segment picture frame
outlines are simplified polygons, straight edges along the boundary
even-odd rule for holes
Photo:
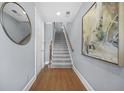
[[[87,11],[83,16],[82,19],[82,54],[89,57],[101,60],[115,64],[119,64],[119,3],[112,3],[114,2],[108,3],[110,2],[104,3],[97,3],[95,2]],[[114,21],[112,21],[108,22],[111,26],[107,24],[106,24],[108,19],[106,19],[108,15],[109,15],[111,19],[114,18],[115,18]],[[108,8],[111,8],[116,10],[115,14],[111,9],[108,12]],[[114,41],[113,37],[116,36],[117,36],[116,40]],[[93,24],[90,23],[91,19],[93,23]],[[109,26],[109,29],[105,30],[105,28],[108,28]],[[102,22],[101,22],[100,17],[102,20]],[[105,33],[107,34],[102,34]],[[99,16],[100,18],[98,18]],[[100,21],[101,23],[100,25]],[[97,31],[96,29],[97,27]],[[100,20],[97,20],[98,19]],[[100,27],[101,26],[101,29]],[[104,31],[101,31],[102,30]],[[101,34],[98,34],[99,33]],[[116,43],[113,43],[114,42]],[[114,51],[115,50],[117,51]]]

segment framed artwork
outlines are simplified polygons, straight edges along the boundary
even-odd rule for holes
[[[115,2],[103,2],[99,3],[94,3],[86,13],[83,17],[82,20],[82,25],[83,31],[82,36],[83,34],[82,52],[83,54],[88,56],[91,57],[99,59],[110,62],[116,64],[118,64],[119,44],[119,3]]]

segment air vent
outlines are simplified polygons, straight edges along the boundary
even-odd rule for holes
[[[71,16],[70,15],[70,11],[67,11],[66,14],[67,17]]]

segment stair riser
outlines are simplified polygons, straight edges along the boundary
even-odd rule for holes
[[[67,48],[66,50],[64,49],[54,49],[53,52],[55,51],[55,52],[59,51],[57,52],[61,51],[59,52],[63,51],[63,52],[67,51],[68,52]]]
[[[68,55],[69,55],[69,51],[65,50],[54,50],[53,52],[53,56],[55,53],[56,55],[60,54],[65,55],[63,54]]]
[[[68,49],[68,47],[66,46],[54,46],[53,50],[54,49]]]
[[[61,62],[65,62],[70,63],[72,61],[70,60],[52,60],[52,62],[60,63]]]
[[[62,48],[58,47],[60,48],[53,48],[53,50],[63,50],[61,51],[65,50],[68,51],[68,48]]]
[[[67,44],[65,43],[55,43],[54,46],[67,46]]]
[[[55,43],[54,46],[67,46],[67,44],[66,44],[62,43],[64,44],[60,43]]]
[[[69,58],[52,58],[53,61],[60,62],[70,62],[72,60]]]
[[[70,60],[70,57],[66,58],[62,58],[56,57],[57,58],[53,57],[52,56],[53,60],[62,60],[60,61],[66,60],[64,61],[68,60],[66,61]]]
[[[54,59],[61,58],[66,58],[64,59],[68,58],[67,59],[71,57],[69,56],[54,56],[51,58],[56,58]]]
[[[67,45],[56,45],[52,48],[64,48],[68,49]]]
[[[60,58],[66,57],[70,57],[70,55],[54,55],[51,57],[59,57],[57,58],[62,57]]]
[[[53,53],[54,56],[54,54],[57,55],[69,55],[69,53]]]
[[[56,65],[57,64],[53,64],[52,63],[51,68],[72,68],[72,65],[66,65],[68,64],[64,65],[60,65],[62,64]]]
[[[68,50],[68,47],[66,46],[61,47],[63,46],[56,46],[52,48],[55,49],[63,49]]]
[[[67,46],[67,44],[55,43],[54,46]]]

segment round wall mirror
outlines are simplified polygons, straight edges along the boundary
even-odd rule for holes
[[[9,2],[11,3],[7,2],[9,3],[3,3],[2,8],[1,6],[2,11],[1,14],[2,12],[1,18],[2,26],[6,34],[10,39],[11,40],[15,43],[20,45],[24,45],[28,43],[30,41],[31,37],[31,23],[29,17],[23,7],[18,4],[19,3],[11,2],[13,3]]]

